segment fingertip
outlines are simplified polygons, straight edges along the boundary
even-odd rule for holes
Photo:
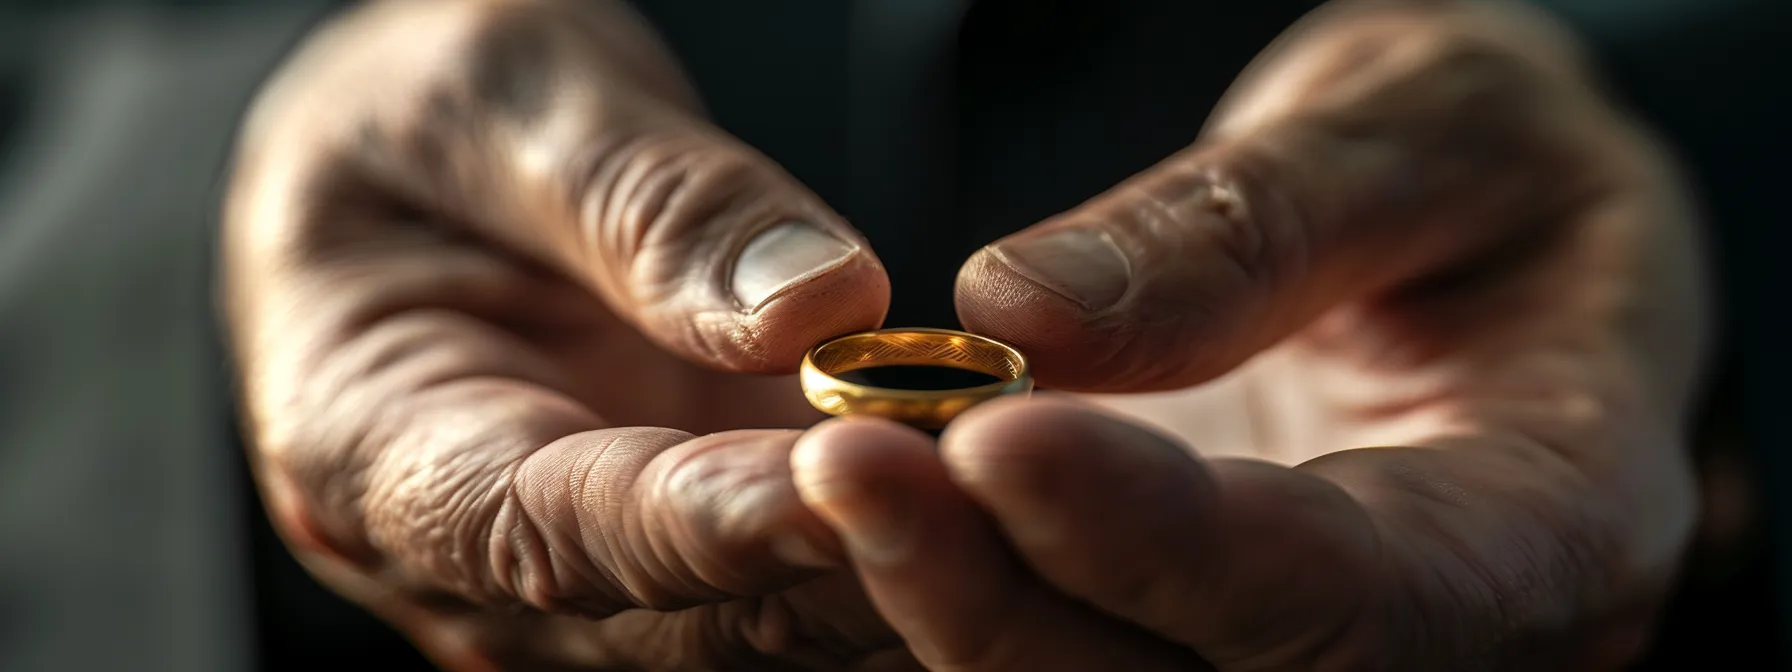
[[[1207,477],[1203,469],[1179,444],[1156,433],[1067,398],[990,402],[968,412],[941,438],[941,454],[951,478],[973,498],[996,514],[1011,537],[1025,548],[1055,549],[1090,525],[1083,519],[1111,517],[1113,504],[1102,501],[1111,488],[1138,487],[1156,497],[1169,484],[1198,493]]]
[[[1015,269],[992,246],[974,253],[960,269],[955,286],[955,308],[961,324],[969,331],[1001,340],[1028,354],[1036,378],[1044,385],[1067,391],[1098,389],[1114,372],[1091,364],[1113,361],[1125,343],[1107,330],[1106,311],[1093,311],[1075,299],[1051,289]]]
[[[1142,451],[1182,457],[1187,455],[1179,443],[1157,432],[1112,415],[1078,400],[1063,397],[1039,397],[1027,399],[1011,398],[992,400],[967,411],[940,437],[940,453],[956,478],[972,481],[1012,480],[1022,475],[1045,477],[1056,471],[1078,469],[1081,462],[1118,450],[1128,452]]]
[[[875,329],[881,326],[889,306],[891,290],[887,274],[881,263],[868,249],[862,247],[824,271],[803,278],[769,296],[763,302],[735,314],[737,324],[730,328],[728,338],[735,347],[734,359],[729,364],[732,370],[756,373],[788,373],[796,370],[809,349],[826,340],[844,334]]]
[[[883,419],[847,418],[825,422],[805,435],[791,457],[794,477],[803,501],[841,536],[855,565],[896,566],[910,561],[917,553],[917,540],[924,536],[929,503],[948,500],[953,493],[942,491],[950,485],[934,451],[932,439],[920,431]]]
[[[932,438],[916,429],[882,418],[852,416],[832,418],[817,424],[799,437],[791,454],[791,467],[799,483],[840,478],[853,479],[880,473],[888,467],[903,464],[915,456],[931,453]]]

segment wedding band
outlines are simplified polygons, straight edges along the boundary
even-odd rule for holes
[[[806,397],[815,408],[831,415],[865,414],[887,418],[925,429],[940,429],[963,411],[979,403],[1004,395],[1031,393],[1033,383],[1026,357],[1013,347],[990,338],[952,330],[920,328],[900,328],[857,333],[837,338],[810,349],[801,366],[800,381]],[[841,380],[838,375],[857,370],[886,366],[928,366],[966,370],[995,376],[1000,381],[976,387],[945,390],[915,390],[874,387]]]

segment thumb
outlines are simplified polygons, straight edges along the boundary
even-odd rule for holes
[[[451,8],[430,4],[393,13],[424,12],[455,26],[429,34],[449,45],[398,41],[404,48],[370,61],[418,60],[413,51],[461,62],[431,84],[433,91],[382,102],[355,150],[379,177],[470,228],[592,289],[613,311],[667,350],[718,369],[759,372],[794,371],[805,349],[830,336],[880,325],[888,303],[888,277],[863,237],[775,162],[707,123],[670,57],[621,3],[462,3]]]
[[[967,328],[1006,339],[1030,354],[1041,383],[1063,389],[1119,392],[1185,387],[1222,374],[1343,302],[1383,293],[1515,240],[1584,196],[1600,171],[1588,169],[1587,139],[1610,133],[1586,93],[1568,94],[1566,70],[1539,65],[1538,46],[1523,42],[1537,30],[1507,30],[1453,8],[1399,6],[1347,14],[1321,12],[1317,30],[1301,31],[1237,87],[1202,142],[1073,210],[1002,240],[973,256],[962,269],[957,286],[957,310]]]
[[[718,132],[694,123],[614,152],[592,179],[565,178],[545,186],[571,196],[580,208],[540,218],[566,237],[556,242],[562,262],[584,275],[615,311],[664,348],[702,364],[733,371],[776,372],[793,371],[806,349],[831,336],[878,327],[887,309],[890,289],[886,273],[864,238],[771,161]]]

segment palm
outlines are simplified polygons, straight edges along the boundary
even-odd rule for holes
[[[1212,383],[1172,392],[1130,395],[1083,395],[1092,402],[1156,425],[1183,440],[1204,456],[1250,456],[1290,466],[1348,448],[1416,445],[1456,429],[1445,414],[1414,412],[1421,409],[1448,410],[1450,404],[1525,375],[1506,356],[1516,352],[1532,353],[1518,367],[1575,364],[1561,352],[1572,338],[1592,336],[1591,311],[1597,310],[1598,292],[1618,280],[1604,269],[1569,259],[1596,252],[1567,241],[1446,286],[1424,287],[1336,307],[1290,338]],[[1618,232],[1629,239],[1640,238],[1640,231]]]
[[[1646,197],[1621,193],[1588,205],[1550,228],[1561,233],[1546,244],[1492,258],[1461,272],[1333,308],[1302,330],[1211,384],[1179,391],[1144,395],[1087,395],[1090,400],[1174,434],[1203,457],[1264,459],[1333,481],[1380,519],[1377,532],[1340,533],[1351,521],[1273,518],[1279,501],[1273,488],[1240,487],[1239,508],[1264,507],[1236,540],[1240,564],[1221,572],[1240,588],[1217,606],[1248,627],[1234,641],[1280,642],[1269,650],[1233,651],[1226,655],[1294,659],[1403,646],[1424,649],[1424,643],[1388,641],[1389,628],[1442,614],[1554,619],[1566,614],[1522,612],[1533,606],[1508,602],[1516,581],[1598,601],[1607,591],[1581,566],[1562,566],[1545,575],[1510,574],[1561,543],[1588,543],[1580,517],[1604,514],[1576,509],[1539,516],[1540,507],[1557,506],[1563,484],[1582,483],[1574,455],[1553,453],[1555,446],[1578,444],[1586,427],[1614,409],[1588,381],[1611,380],[1625,366],[1603,345],[1618,334],[1611,319],[1632,297],[1614,288],[1652,288],[1644,269],[1669,288],[1684,279],[1688,264],[1672,208],[1649,208]],[[1300,596],[1296,605],[1263,605],[1259,590],[1305,577],[1321,577],[1284,594]],[[1502,622],[1463,622],[1456,631],[1473,647],[1478,633],[1500,632]],[[1559,418],[1518,432],[1506,423],[1540,408]],[[1695,315],[1626,324],[1646,340],[1661,337],[1652,330]],[[1623,263],[1609,263],[1619,251],[1645,251]],[[1316,638],[1329,638],[1326,651],[1301,649]],[[1662,433],[1639,429],[1634,440],[1658,440]],[[1372,616],[1360,610],[1370,604],[1384,605]],[[1375,544],[1407,548],[1374,551]]]

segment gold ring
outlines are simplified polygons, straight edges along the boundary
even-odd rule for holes
[[[920,328],[900,328],[857,333],[837,338],[812,348],[802,362],[800,380],[806,397],[815,408],[832,415],[864,414],[883,417],[926,429],[940,429],[969,407],[1000,396],[1031,393],[1033,382],[1026,357],[1013,347],[989,338],[952,330]],[[853,383],[836,377],[841,373],[882,366],[926,366],[952,368],[987,374],[999,378],[998,382],[975,387],[946,390],[914,390],[883,388]]]

